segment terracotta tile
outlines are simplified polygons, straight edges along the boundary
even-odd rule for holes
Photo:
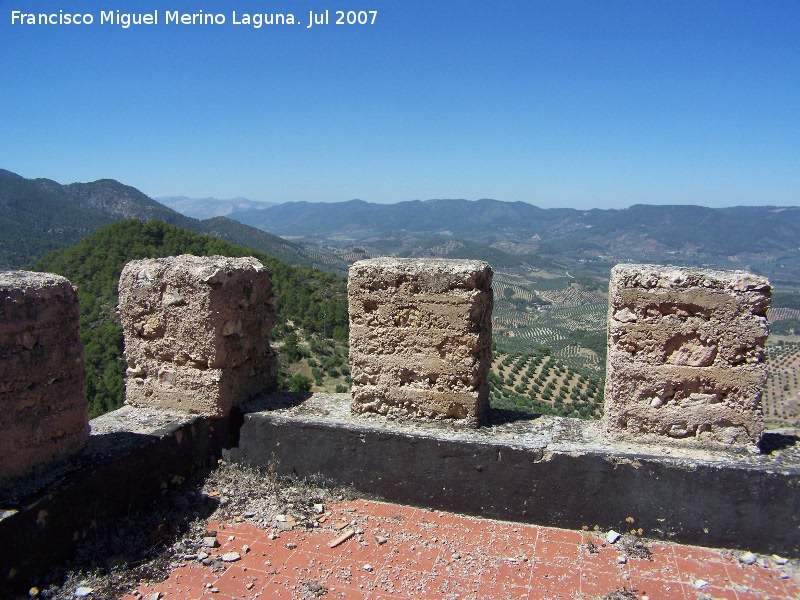
[[[395,564],[401,563],[406,565],[409,569],[426,572],[430,571],[435,565],[442,554],[440,547],[436,545],[423,546],[419,544],[408,542],[397,543],[386,556],[386,562],[391,562]]]
[[[618,570],[618,558],[621,554],[615,547],[609,546],[594,546],[592,550],[587,549],[587,546],[581,546],[579,552],[581,566],[582,570],[612,571]]]
[[[515,561],[513,562],[500,559],[493,559],[486,562],[481,575],[481,584],[487,584],[493,582],[507,586],[522,587],[527,587],[529,584],[533,567],[530,562],[524,561]]]
[[[775,571],[764,569],[757,565],[727,564],[726,568],[728,576],[730,582],[743,588],[762,594],[783,595],[787,594],[783,581],[777,576]]]
[[[789,597],[783,582],[780,578],[772,576],[773,577],[761,575],[761,577],[757,577],[753,583],[749,586],[752,591],[760,592],[764,595],[771,596],[776,596]]]
[[[379,502],[380,503],[373,503],[370,513],[372,516],[397,522],[409,522],[414,519],[418,509],[406,506]]]
[[[242,556],[241,563],[248,568],[256,569],[265,572],[269,572],[280,568],[297,550],[285,547],[286,542],[280,539],[269,541],[255,542],[251,547],[251,551]]]
[[[738,595],[732,588],[718,587],[709,585],[698,589],[694,588],[691,586],[685,589],[687,597],[693,600],[706,600],[709,598],[713,598],[713,600],[738,600]]]
[[[792,578],[782,581],[786,590],[787,595],[792,598],[800,598],[800,582],[796,576],[793,580]]]
[[[627,562],[632,578],[636,581],[658,580],[661,581],[680,581],[680,574],[677,563],[677,558],[670,553],[663,552],[657,553],[654,552],[650,560],[637,559],[628,557]]]
[[[539,532],[538,539],[541,541],[562,543],[579,545],[584,543],[584,536],[588,535],[583,532],[546,527],[542,527]]]
[[[286,600],[293,599],[295,595],[288,582],[284,580],[273,579],[261,590],[259,600],[267,599],[272,600]]]
[[[248,522],[235,523],[227,522],[224,530],[218,530],[217,538],[220,543],[227,541],[229,537],[235,537],[235,543],[252,543],[256,541],[264,535],[265,531]]]
[[[536,541],[537,537],[535,532],[530,536],[512,532],[511,536],[499,534],[493,537],[488,549],[489,556],[498,556],[511,558],[518,557],[526,557],[530,558],[534,556],[536,547]]]
[[[606,544],[595,532],[581,532],[496,521],[384,503],[357,501],[326,505],[331,514],[326,526],[313,530],[295,529],[272,541],[265,532],[248,523],[209,523],[209,529],[216,529],[222,546],[215,554],[249,545],[252,550],[220,575],[192,562],[175,570],[165,582],[138,587],[140,594],[161,592],[165,600],[184,598],[209,600],[255,598],[300,598],[309,594],[304,586],[312,585],[325,590],[327,598],[406,600],[411,598],[468,600],[476,598],[601,598],[614,590],[631,589],[654,600],[709,598],[745,600],[759,599],[792,600],[800,596],[800,578],[780,579],[780,569],[741,565],[725,552],[664,542],[652,543],[650,560],[628,558],[624,565],[618,564],[619,548]],[[365,532],[330,550],[327,543],[340,533],[329,527],[332,521],[355,523]],[[701,590],[691,587],[699,578],[709,582]],[[376,534],[389,538],[383,546],[373,542]],[[214,582],[214,595],[204,584]],[[294,550],[286,548],[287,543],[297,544]],[[244,585],[250,581],[254,585],[248,590]],[[590,540],[596,552],[589,552]],[[368,563],[372,571],[362,569]]]
[[[557,598],[572,599],[578,596],[580,588],[580,578],[577,571],[562,571],[556,572],[552,570],[544,569],[534,569],[532,575],[530,584],[531,592],[531,597],[537,597],[555,599]]]
[[[236,566],[232,566],[227,569],[224,574],[213,583],[213,587],[219,590],[219,594],[227,595],[234,598],[251,598],[261,591],[267,585],[267,577],[262,577],[260,582],[258,575],[253,575],[252,572],[247,572]]]
[[[684,593],[684,586],[678,581],[668,581],[653,579],[638,584],[634,587],[639,595],[646,595],[652,600],[682,600],[688,597]]]
[[[580,576],[580,593],[592,596],[605,596],[615,590],[622,589],[631,589],[632,585],[630,579],[623,576],[627,574],[620,570],[607,571],[587,570],[582,570]]]
[[[356,600],[366,600],[368,597],[374,599],[376,596],[369,596],[364,592],[356,588],[337,586],[328,587],[328,593],[323,597],[327,600],[339,599]]]
[[[695,581],[700,579],[706,581],[710,584],[714,584],[720,587],[725,587],[729,579],[725,564],[713,561],[705,561],[701,559],[689,559],[678,556],[677,561],[678,570],[681,577],[681,581],[689,586],[693,586]]]
[[[747,591],[737,590],[737,600],[765,600],[763,594],[757,593],[751,591]]]
[[[514,586],[493,582],[489,582],[480,584],[478,589],[477,596],[479,600],[490,600],[494,599],[505,600],[524,600],[537,597],[530,594],[530,589],[526,586]]]
[[[433,511],[425,514],[422,518],[423,522],[434,526],[439,529],[461,529],[459,530],[472,529],[473,521],[462,516],[440,511]]]
[[[676,557],[690,560],[706,562],[730,562],[728,558],[721,551],[694,546],[680,545],[673,545],[673,552]]]
[[[288,574],[301,580],[310,579],[323,582],[330,576],[338,562],[338,558],[326,556],[304,551],[298,551],[284,563],[282,573]]]
[[[476,596],[480,583],[478,576],[461,577],[457,577],[450,575],[446,576],[433,576],[427,582],[427,587],[425,593],[425,598],[453,597],[455,596],[461,598],[468,596]]]
[[[579,545],[570,543],[544,542],[540,541],[536,544],[535,559],[537,563],[565,565],[573,565],[577,573],[582,557]]]
[[[397,547],[388,543],[381,545],[377,544],[373,539],[367,538],[371,540],[365,544],[356,539],[352,540],[348,545],[340,549],[339,547],[330,550],[330,555],[339,557],[343,560],[350,560],[358,562],[364,562],[376,565],[382,565]]]

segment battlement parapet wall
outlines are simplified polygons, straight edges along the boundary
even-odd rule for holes
[[[80,451],[89,438],[83,344],[80,339],[78,295],[76,290],[68,280],[55,274],[20,271],[0,272],[0,430],[0,480],[20,475],[38,466]]]
[[[607,434],[616,439],[711,449],[756,451],[763,429],[761,398],[767,375],[763,362],[765,342],[769,332],[767,318],[772,288],[766,278],[739,271],[727,271],[631,264],[612,268],[609,287],[608,352],[604,420]]]
[[[350,324],[349,353],[352,378],[352,409],[355,413],[372,412],[403,418],[419,417],[436,419],[451,418],[472,426],[485,421],[488,408],[488,388],[487,377],[491,361],[492,268],[486,262],[466,260],[377,258],[355,262],[349,270],[348,299]]]
[[[123,327],[127,365],[126,380],[126,403],[132,406],[156,406],[209,416],[224,416],[243,399],[274,390],[276,386],[277,359],[269,344],[269,334],[277,320],[269,270],[254,258],[201,257],[183,255],[174,257],[131,261],[122,271],[119,287],[120,316]]]

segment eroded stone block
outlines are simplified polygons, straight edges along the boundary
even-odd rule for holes
[[[21,475],[32,468],[79,451],[87,442],[89,434],[83,347],[80,337],[78,299],[76,290],[68,280],[55,274],[20,271],[0,272],[0,370],[0,479]]]
[[[356,262],[349,270],[348,293],[350,328],[350,361],[354,412],[373,412],[401,417],[454,418],[471,425],[481,423],[488,409],[488,389],[487,376],[491,361],[492,268],[485,262],[464,260],[380,258]]]
[[[269,343],[269,334],[276,321],[269,270],[254,258],[201,257],[183,256],[133,261],[125,266],[119,281],[120,314],[124,331],[127,366],[126,403],[135,406],[161,406],[209,416],[224,416],[241,401],[259,393],[272,391],[276,385],[277,361]]]
[[[605,399],[605,428],[615,438],[663,443],[712,449],[754,449],[763,432],[761,397],[766,380],[766,370],[762,362],[764,345],[768,334],[767,312],[772,289],[765,278],[747,273],[647,265],[618,265],[612,270],[609,287],[608,354]]]

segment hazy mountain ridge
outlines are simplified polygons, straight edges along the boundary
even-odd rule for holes
[[[730,268],[751,268],[785,282],[800,283],[800,208],[775,206],[715,208],[687,205],[635,205],[625,209],[600,209],[582,210],[566,208],[544,209],[525,203],[484,199],[476,201],[458,200],[412,201],[389,205],[372,204],[358,200],[340,203],[288,203],[275,206],[266,211],[245,211],[230,213],[229,217],[283,236],[312,239],[316,242],[368,244],[380,239],[406,240],[406,246],[397,252],[412,250],[420,239],[433,238],[457,239],[516,253],[557,261],[565,266],[600,262],[603,269],[617,261],[652,262]]]
[[[219,199],[211,197],[203,198],[192,198],[184,196],[156,197],[156,201],[186,216],[202,220],[220,216],[225,216],[233,212],[249,210],[263,210],[275,205],[275,203],[253,201],[243,197],[238,197],[230,199]]]
[[[387,205],[373,204],[358,200],[339,203],[316,203],[298,202],[281,204],[264,211],[247,210],[230,213],[230,218],[267,230],[278,235],[307,236],[353,236],[357,239],[402,230],[422,234],[465,236],[485,243],[508,242],[525,243],[553,241],[571,237],[578,246],[603,247],[618,242],[625,247],[629,238],[658,245],[670,250],[680,250],[688,244],[699,247],[712,254],[734,254],[740,252],[769,252],[797,247],[800,234],[800,207],[737,207],[717,209],[687,205],[635,205],[626,209],[602,209],[582,210],[566,208],[544,209],[521,202],[505,202],[486,199],[477,201],[457,200],[410,201]]]

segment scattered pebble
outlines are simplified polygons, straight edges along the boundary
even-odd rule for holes
[[[215,548],[219,546],[219,542],[217,541],[216,537],[212,537],[208,536],[203,538],[203,544],[202,542],[203,547],[210,548]]]
[[[75,597],[80,598],[86,597],[90,595],[94,590],[90,587],[81,586],[76,589],[74,595]]]
[[[702,589],[708,586],[708,582],[704,580],[700,579],[696,579],[694,582],[694,587],[697,589]]]
[[[224,562],[235,562],[241,559],[241,555],[237,552],[233,551],[232,552],[228,552],[222,555],[221,560]]]
[[[617,563],[620,564],[626,564],[627,562],[627,557],[623,555],[621,555],[617,557]]]
[[[613,530],[610,530],[606,535],[606,540],[609,544],[613,544],[617,542],[620,538],[621,534]]]
[[[381,536],[377,535],[375,538],[376,543],[380,545],[384,544],[388,541],[386,537]]]
[[[784,565],[788,564],[789,560],[790,559],[786,558],[773,554],[771,558],[772,558],[773,562],[778,565]]]
[[[242,554],[247,554],[250,550],[250,549],[249,545],[245,545],[243,546],[242,547]]]
[[[372,572],[373,571],[373,567],[369,564],[365,564],[362,569],[368,572]]]
[[[293,543],[294,542],[290,542],[286,544],[286,548],[292,550],[297,548],[297,544]]]
[[[316,514],[322,514],[324,511],[324,505],[320,503],[316,503],[315,505],[314,503],[314,509]]]
[[[744,563],[742,564],[750,565],[754,564],[757,560],[757,556],[751,552],[746,552],[738,557],[739,562]]]

